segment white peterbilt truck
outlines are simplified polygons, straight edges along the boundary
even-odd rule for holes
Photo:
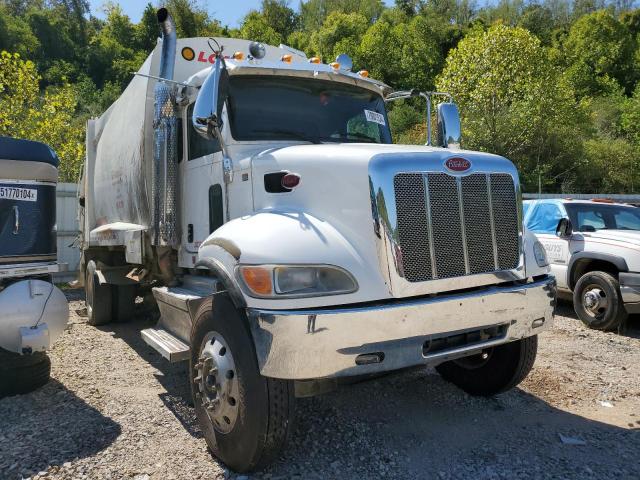
[[[150,288],[161,313],[157,326],[141,331],[144,340],[170,361],[188,361],[193,400],[201,429],[212,452],[237,472],[258,469],[276,458],[293,426],[294,398],[326,391],[341,379],[425,364],[435,365],[443,377],[474,395],[491,395],[514,387],[529,373],[535,358],[538,334],[552,325],[556,289],[542,246],[522,228],[519,174],[507,158],[459,149],[459,114],[449,95],[437,106],[439,146],[431,146],[431,126],[426,147],[393,145],[384,104],[404,97],[423,96],[430,112],[433,93],[395,92],[363,71],[354,72],[346,55],[329,65],[282,45],[275,47],[238,39],[176,38],[175,27],[166,9],[157,12],[162,38],[118,100],[102,116],[87,123],[87,151],[80,201],[82,259],[89,323],[100,324],[130,317],[136,294]]]

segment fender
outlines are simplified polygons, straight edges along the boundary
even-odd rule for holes
[[[218,270],[223,270],[229,284],[233,284],[233,290],[239,290],[247,305],[251,307],[282,308],[301,308],[353,303],[390,298],[390,293],[376,264],[365,260],[349,241],[331,224],[305,212],[295,211],[265,210],[229,221],[214,232],[199,247],[199,262],[210,261],[207,266],[217,265]],[[236,276],[236,267],[241,264],[307,264],[322,264],[339,266],[352,274],[358,283],[359,288],[356,292],[344,295],[289,299],[258,299],[248,296],[240,286]],[[357,238],[359,242],[370,242],[373,250],[373,236]]]
[[[624,258],[619,256],[598,252],[582,251],[571,255],[571,259],[568,266],[568,282],[570,289],[574,288],[576,282],[573,280],[573,276],[576,264],[579,260],[599,260],[608,262],[612,264],[621,272],[628,272],[628,267]]]

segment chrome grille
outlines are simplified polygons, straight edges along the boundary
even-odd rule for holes
[[[461,177],[456,177],[443,173],[399,173],[394,178],[394,184],[398,227],[397,238],[400,249],[398,272],[411,283],[440,278],[447,278],[516,268],[519,262],[519,240],[516,193],[512,177],[507,174],[473,174]]]
[[[518,265],[519,249],[517,214],[515,196],[515,189],[511,177],[506,174],[492,174],[490,182],[491,184],[491,193],[496,240],[497,245],[499,246],[497,254],[498,259],[497,263],[500,270],[512,269]]]
[[[425,241],[424,234],[429,232],[426,209],[425,196],[425,185],[422,174],[399,174],[394,177],[394,186],[396,198],[396,206],[398,213],[398,217],[404,219],[398,225],[400,235],[404,240],[402,248],[402,257],[406,256],[412,260],[408,262],[401,261],[398,266],[401,274],[407,278],[414,278],[427,280],[431,278],[432,267],[431,263],[429,241]]]

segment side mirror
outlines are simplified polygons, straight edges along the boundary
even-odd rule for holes
[[[573,232],[572,224],[570,219],[566,218],[563,218],[559,220],[556,230],[556,235],[561,238],[565,238],[570,236]]]
[[[220,52],[216,57],[215,63],[200,89],[194,107],[192,119],[193,126],[198,133],[208,140],[212,140],[218,138],[219,130],[222,126],[221,116],[223,106],[227,96],[228,80],[228,73],[224,65],[224,61]]]
[[[461,126],[458,108],[456,104],[448,102],[439,104],[437,108],[437,117],[439,136],[439,142],[441,147],[456,149],[459,149],[461,144]]]

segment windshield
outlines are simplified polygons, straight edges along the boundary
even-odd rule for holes
[[[346,142],[391,143],[391,137],[382,97],[374,92],[356,86],[321,80],[314,80],[291,77],[237,76],[230,79],[228,110],[232,136],[238,141],[279,140],[302,140],[314,143],[327,142]]]
[[[565,206],[575,230],[585,232],[607,229],[634,230],[640,230],[640,209],[630,206],[577,203],[567,203]]]

